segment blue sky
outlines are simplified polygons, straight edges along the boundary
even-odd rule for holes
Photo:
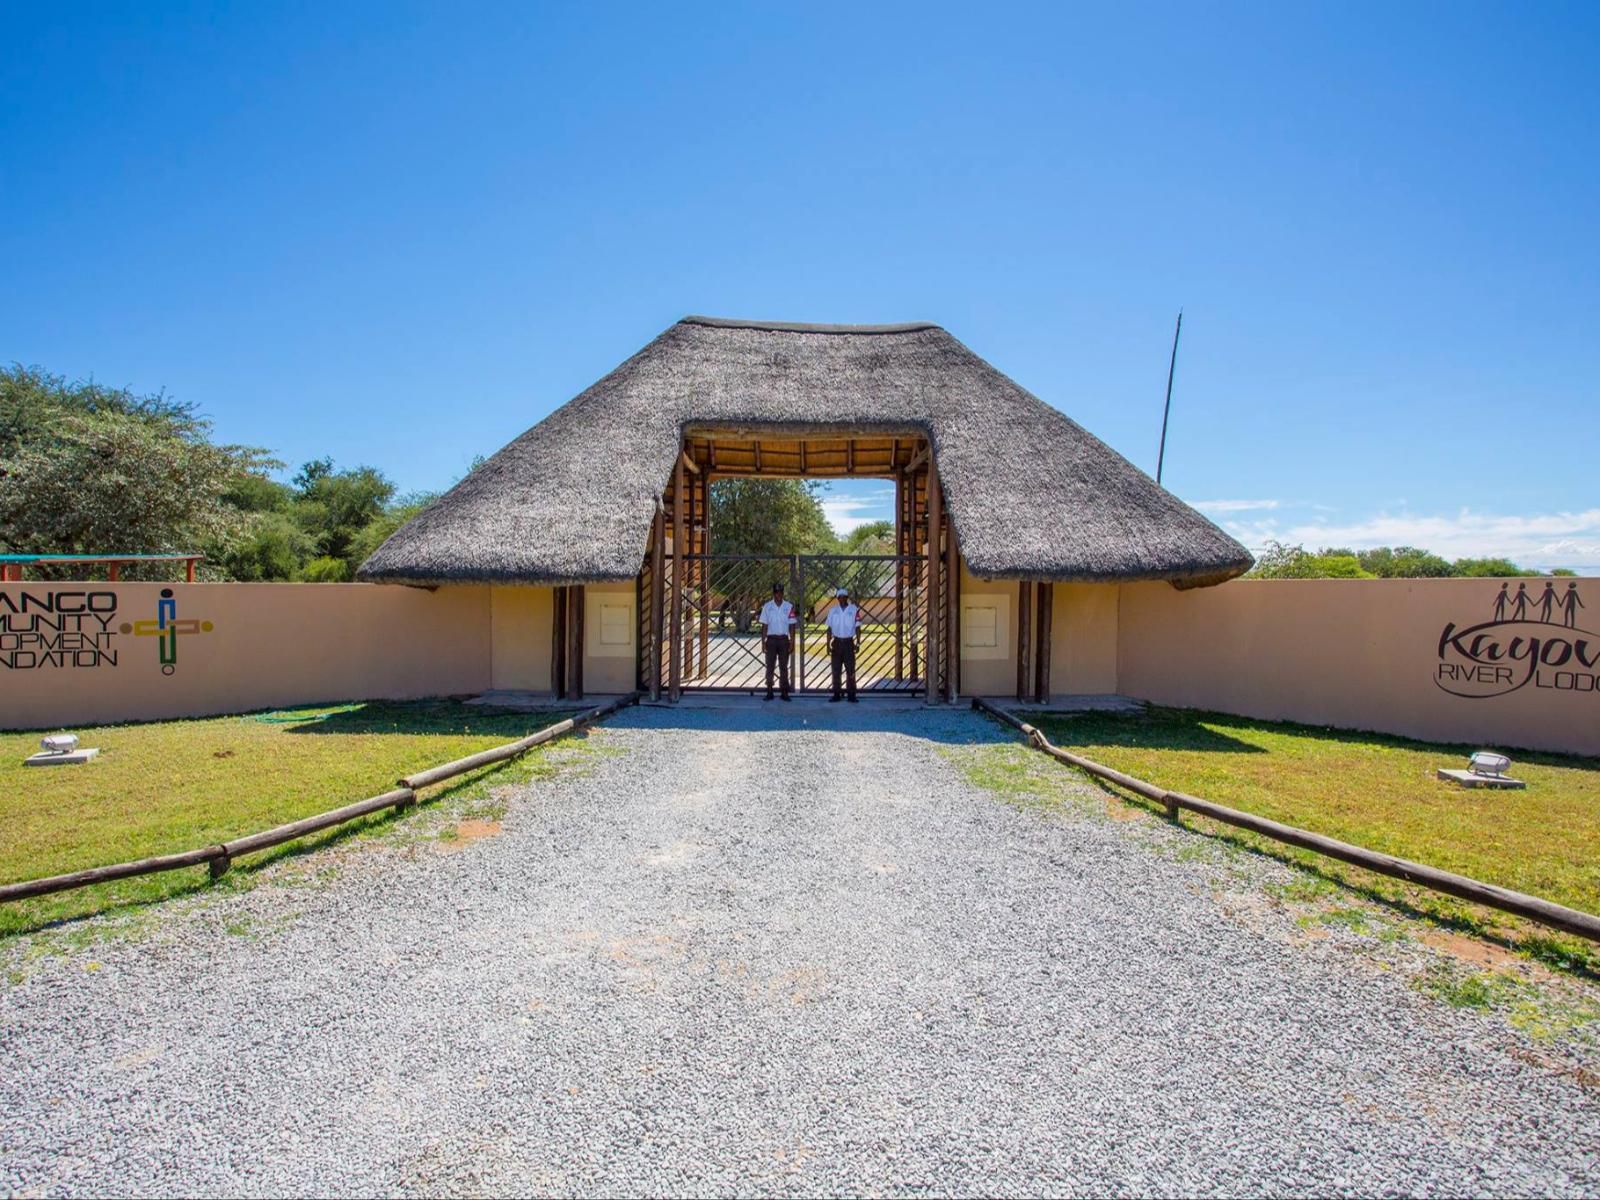
[[[407,489],[441,488],[688,312],[841,322],[932,320],[1153,473],[1172,321],[1185,310],[1165,483],[1249,542],[1422,543],[1448,554],[1507,553],[1531,564],[1600,567],[1600,490],[1593,460],[1600,360],[1600,8],[1592,4],[1029,6],[7,5],[0,9],[0,358],[201,402],[222,439],[268,446],[293,465],[317,454],[380,467]],[[876,515],[867,483],[833,494],[840,523]]]

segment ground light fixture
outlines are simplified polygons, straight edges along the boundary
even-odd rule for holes
[[[1508,756],[1493,751],[1479,750],[1471,755],[1469,761],[1469,769],[1476,774],[1498,777],[1504,776],[1510,768],[1511,762]]]
[[[41,751],[23,760],[26,766],[81,765],[99,754],[99,747],[79,749],[80,739],[76,734],[65,733],[44,736],[40,741]]]
[[[1522,789],[1526,786],[1524,782],[1510,777],[1507,773],[1511,766],[1511,759],[1503,753],[1489,750],[1479,750],[1470,755],[1467,770],[1438,768],[1437,777],[1465,787]]]

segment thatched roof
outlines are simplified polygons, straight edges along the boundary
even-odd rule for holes
[[[691,316],[677,323],[608,375],[505,447],[387,540],[360,569],[362,579],[419,584],[479,581],[559,584],[633,579],[641,566],[657,497],[667,485],[685,431],[699,427],[753,427],[778,432],[919,432],[930,439],[961,551],[975,575],[1065,581],[1168,579],[1184,587],[1220,582],[1247,570],[1252,560],[1245,548],[1060,412],[1031,395],[936,325],[828,326],[730,321]]]

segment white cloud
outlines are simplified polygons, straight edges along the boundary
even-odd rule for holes
[[[819,502],[823,512],[830,525],[838,536],[845,537],[858,527],[875,521],[892,519],[893,490],[882,490],[859,495],[824,495]]]
[[[1276,499],[1251,500],[1247,499],[1223,499],[1213,500],[1191,501],[1191,506],[1203,511],[1221,513],[1260,510],[1273,510],[1279,507],[1280,501]]]
[[[1450,559],[1462,557],[1506,557],[1527,568],[1600,569],[1600,507],[1581,511],[1523,515],[1483,513],[1461,508],[1455,515],[1380,514],[1358,522],[1315,521],[1284,525],[1273,519],[1226,522],[1230,533],[1254,549],[1270,541],[1304,545],[1310,550],[1325,546],[1346,546],[1358,549],[1382,545],[1408,545],[1421,547]]]

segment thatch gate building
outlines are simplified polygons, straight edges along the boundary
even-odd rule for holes
[[[716,477],[881,478],[895,483],[895,554],[882,564],[880,610],[897,614],[884,628],[884,678],[935,701],[970,694],[1046,697],[1053,691],[1093,691],[1094,622],[1110,584],[1163,579],[1181,588],[1218,584],[1247,570],[1252,558],[1242,546],[1060,412],[1040,401],[935,325],[818,326],[691,317],[678,322],[622,365],[497,453],[387,541],[360,570],[362,579],[422,586],[491,585],[496,687],[546,690],[565,696],[642,688],[674,698],[685,687],[717,683],[713,608],[728,601],[710,550],[709,487]]]

